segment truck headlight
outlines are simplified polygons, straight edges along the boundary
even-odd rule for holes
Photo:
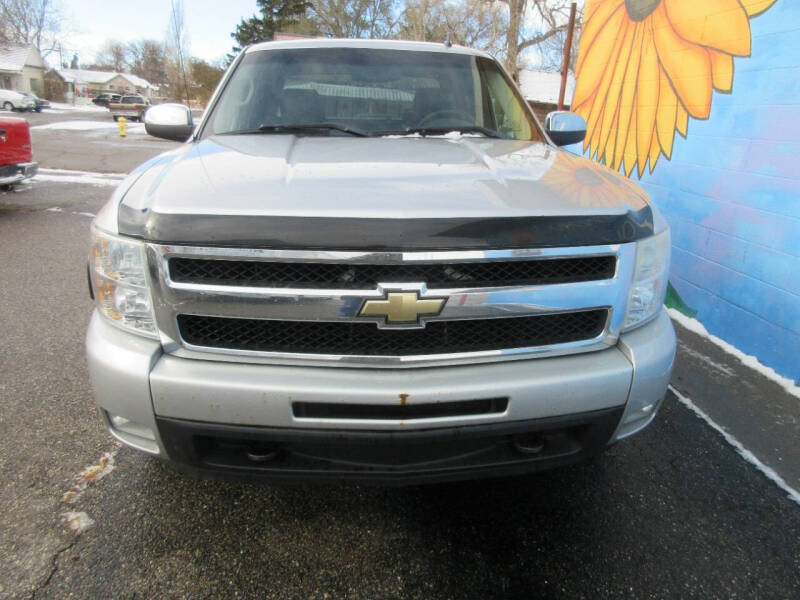
[[[666,283],[668,275],[670,252],[670,237],[669,228],[661,233],[637,242],[634,273],[627,305],[627,310],[623,326],[623,330],[629,330],[644,323],[657,314],[663,304],[666,292]]]
[[[102,315],[121,328],[131,332],[150,337],[157,338],[157,334],[151,296],[147,283],[145,254],[143,244],[137,241],[110,235],[93,228],[93,245],[91,259],[91,269],[93,288],[97,308]]]

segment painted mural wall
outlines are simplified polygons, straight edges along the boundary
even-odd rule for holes
[[[623,171],[644,187],[671,225],[673,245],[671,283],[681,299],[711,331],[784,375],[800,381],[800,0],[587,0],[576,70],[577,82],[572,108],[587,119],[588,131],[582,152],[614,169]]]

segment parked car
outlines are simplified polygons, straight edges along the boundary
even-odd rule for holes
[[[39,166],[33,160],[29,123],[26,119],[13,117],[0,117],[0,186],[7,187],[21,182],[35,175]]]
[[[534,471],[584,460],[646,427],[656,416],[667,388],[676,347],[673,326],[663,306],[670,251],[669,227],[641,188],[622,175],[558,147],[582,141],[587,125],[580,115],[554,111],[542,128],[511,78],[490,54],[447,44],[387,41],[305,39],[252,45],[230,67],[196,129],[188,106],[154,105],[144,117],[148,134],[188,142],[142,165],[121,184],[93,222],[89,272],[96,307],[86,339],[90,375],[104,424],[122,442],[196,473],[278,480],[365,480],[404,483],[504,475]]]
[[[99,106],[108,107],[109,103],[119,102],[121,97],[119,94],[111,93],[100,93],[99,95],[95,96],[92,100],[93,103]]]
[[[135,120],[142,121],[143,117],[150,105],[150,101],[139,95],[125,95],[117,102],[113,102],[109,103],[108,107],[112,114],[112,118],[116,120],[122,117]]]
[[[29,92],[20,92],[27,98],[31,98],[34,102],[34,109],[36,112],[40,112],[46,108],[50,108],[50,103],[48,100],[40,98],[34,94]]]
[[[32,98],[27,97],[21,92],[4,89],[0,89],[0,105],[3,110],[10,111],[16,110],[21,112],[35,109],[35,103]]]

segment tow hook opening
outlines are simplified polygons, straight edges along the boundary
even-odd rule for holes
[[[545,439],[543,435],[537,432],[515,435],[512,440],[515,449],[519,452],[524,454],[533,455],[541,453],[545,447]]]
[[[276,446],[268,445],[250,445],[245,450],[245,454],[250,461],[257,463],[266,463],[278,457],[279,450]]]

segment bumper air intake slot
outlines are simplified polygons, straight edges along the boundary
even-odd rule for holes
[[[409,420],[429,418],[467,416],[497,414],[505,412],[508,406],[508,398],[485,399],[434,403],[384,405],[366,404],[350,404],[303,402],[293,402],[292,407],[294,416],[298,418],[386,420]]]

